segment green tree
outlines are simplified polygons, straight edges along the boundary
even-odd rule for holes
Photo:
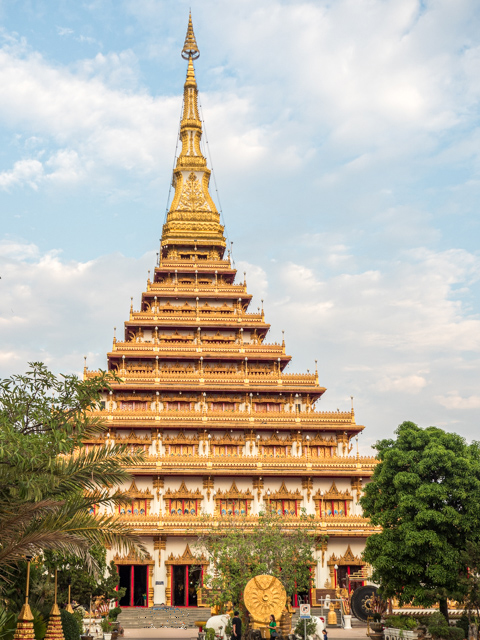
[[[24,376],[14,376],[0,382],[0,531],[0,590],[5,586],[9,573],[28,555],[34,556],[47,550],[76,555],[82,559],[88,569],[95,572],[98,568],[90,549],[95,545],[109,545],[130,551],[142,552],[143,548],[137,536],[116,516],[105,513],[94,515],[89,512],[93,506],[98,508],[120,503],[125,497],[121,492],[111,490],[131,478],[125,467],[142,463],[142,454],[132,454],[122,445],[93,447],[88,450],[82,443],[85,438],[101,434],[105,429],[103,421],[90,413],[101,406],[101,391],[109,388],[112,377],[103,372],[97,377],[81,381],[74,375],[55,377],[42,363],[32,363],[29,371]]]
[[[244,610],[243,599],[243,591],[249,580],[258,575],[265,574],[277,577],[282,583],[289,598],[299,592],[307,591],[311,585],[311,570],[316,564],[314,549],[319,540],[313,516],[301,515],[297,522],[291,523],[280,515],[273,512],[261,512],[255,525],[245,517],[222,518],[218,526],[210,516],[204,516],[203,530],[194,546],[197,557],[202,555],[210,560],[210,568],[208,573],[204,575],[204,584],[211,590],[207,593],[211,603],[223,609],[228,601]]]
[[[107,601],[114,598],[119,600],[126,590],[116,591],[119,584],[119,575],[113,561],[107,564],[105,548],[97,545],[90,548],[90,552],[98,567],[98,577],[88,571],[80,558],[74,555],[61,555],[56,552],[49,551],[45,552],[43,566],[48,575],[51,588],[53,588],[54,571],[57,567],[58,598],[59,605],[66,605],[68,601],[68,587],[70,579],[71,593],[71,600],[87,608],[89,607],[90,598],[102,597]],[[32,590],[35,594],[35,585]]]
[[[468,565],[465,553],[469,542],[478,544],[480,533],[480,449],[477,443],[467,444],[463,438],[435,427],[423,429],[410,422],[403,422],[396,431],[397,438],[378,441],[375,446],[378,452],[379,462],[361,500],[364,513],[374,525],[379,525],[383,530],[367,538],[364,559],[373,566],[373,580],[378,582],[383,598],[397,597],[401,604],[411,601],[426,606],[439,602],[443,614],[448,617],[447,598],[462,599],[466,592],[460,577],[466,574]]]

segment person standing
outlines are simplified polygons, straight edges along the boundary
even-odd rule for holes
[[[270,638],[276,638],[277,634],[276,629],[277,624],[275,618],[273,614],[271,614],[270,617],[269,627],[270,629]]]
[[[232,631],[231,640],[241,640],[242,632],[242,624],[241,620],[239,616],[239,611],[234,611],[234,617],[232,620]]]

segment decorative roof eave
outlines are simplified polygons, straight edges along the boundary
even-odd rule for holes
[[[293,491],[289,491],[286,487],[285,483],[283,481],[279,490],[273,493],[268,494],[264,491],[263,498],[269,500],[283,500],[281,499],[299,500],[303,498],[303,497],[299,490]]]
[[[174,556],[172,552],[169,557],[165,561],[165,565],[208,565],[209,561],[203,556],[194,556],[190,549],[189,545],[187,544],[184,553],[178,556]]]
[[[188,499],[203,500],[204,496],[203,495],[198,488],[194,491],[188,489],[183,481],[178,489],[174,490],[169,489],[165,492],[164,497],[166,499]]]

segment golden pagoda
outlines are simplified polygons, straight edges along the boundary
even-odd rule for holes
[[[325,590],[348,583],[352,589],[366,572],[360,556],[367,536],[373,531],[368,519],[363,518],[358,501],[363,483],[372,473],[375,459],[361,457],[353,450],[353,440],[364,427],[356,424],[354,410],[319,412],[314,405],[326,390],[319,384],[318,373],[291,374],[283,372],[290,359],[284,344],[266,342],[269,329],[263,310],[249,313],[251,298],[245,281],[237,281],[218,212],[209,192],[210,171],[201,150],[202,124],[198,109],[194,60],[200,56],[190,15],[182,56],[188,60],[180,133],[181,149],[173,174],[174,195],[163,229],[158,261],[141,297],[140,308],[135,311],[132,304],[122,340],[114,338],[107,366],[121,378],[104,399],[102,415],[106,415],[109,431],[104,440],[119,442],[146,451],[146,463],[132,470],[135,479],[127,489],[132,502],[119,508],[120,516],[130,523],[143,538],[150,555],[141,560],[134,556],[111,555],[118,567],[121,585],[127,589],[120,606],[202,606],[202,591],[195,588],[206,561],[195,557],[190,547],[204,512],[216,517],[241,516],[252,526],[266,503],[295,525],[302,509],[316,517],[319,528],[330,537],[317,551],[318,565],[313,569],[314,587],[298,597],[315,605]],[[103,443],[93,440],[86,445],[97,446]],[[85,370],[86,377],[97,374]]]

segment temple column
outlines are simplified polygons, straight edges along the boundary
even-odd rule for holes
[[[167,604],[166,599],[166,592],[167,574],[165,565],[166,553],[166,539],[163,537],[159,537],[154,540],[154,558],[155,562],[154,569],[154,581],[153,588],[154,586],[153,600],[154,604]]]

